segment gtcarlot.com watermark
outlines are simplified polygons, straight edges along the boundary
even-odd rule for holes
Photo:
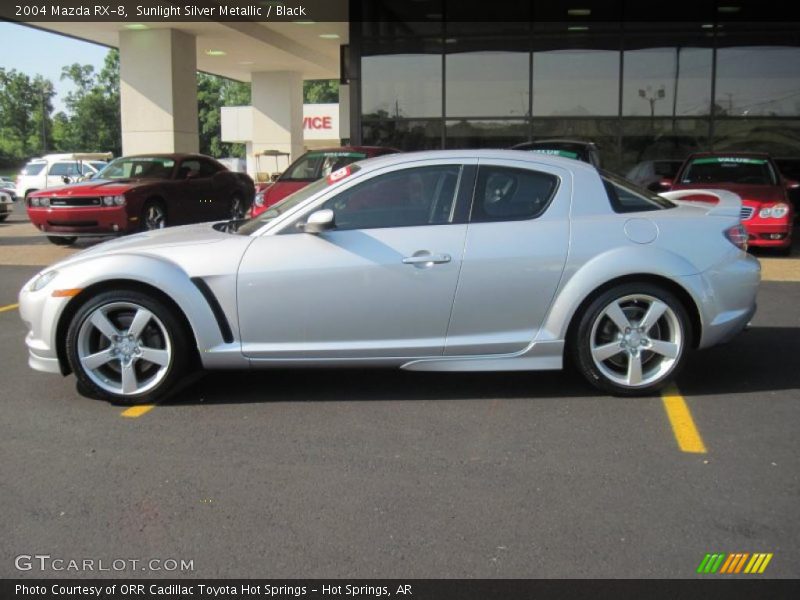
[[[20,554],[14,558],[14,566],[18,571],[80,573],[88,572],[194,572],[194,559],[152,558],[147,559],[125,558],[104,559],[100,558],[73,558],[55,557],[48,554]]]

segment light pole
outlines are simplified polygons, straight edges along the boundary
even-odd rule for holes
[[[644,88],[640,88],[638,91],[640,97],[648,101],[650,106],[651,120],[651,129],[655,129],[654,125],[655,109],[655,103],[659,100],[664,99],[666,95],[663,83],[658,89],[653,90],[652,86],[648,85]]]

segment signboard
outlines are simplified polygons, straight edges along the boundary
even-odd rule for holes
[[[304,140],[329,140],[334,141],[338,144],[340,139],[339,124],[339,103],[334,103],[330,104],[303,104],[303,132]]]

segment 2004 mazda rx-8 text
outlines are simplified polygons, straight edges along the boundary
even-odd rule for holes
[[[759,262],[745,252],[746,236],[739,219],[741,200],[731,192],[717,191],[717,204],[685,203],[678,198],[692,191],[673,192],[668,200],[578,161],[516,151],[472,150],[395,154],[350,165],[312,184],[252,220],[195,225],[144,233],[94,246],[37,274],[20,292],[20,312],[29,329],[26,340],[33,369],[77,376],[83,393],[124,403],[150,402],[164,395],[192,368],[382,366],[429,371],[484,371],[558,369],[569,356],[583,375],[599,389],[622,395],[647,394],[661,387],[677,373],[690,350],[724,342],[744,328],[753,315],[760,274]]]

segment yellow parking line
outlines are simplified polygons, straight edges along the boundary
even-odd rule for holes
[[[10,311],[18,308],[20,304],[12,304],[0,307],[0,313]]]
[[[149,412],[154,408],[155,408],[155,404],[144,404],[130,407],[121,413],[121,416],[127,418],[136,418],[140,417]]]
[[[707,449],[697,428],[685,400],[676,386],[671,385],[662,392],[662,400],[676,440],[680,449],[684,452],[691,453],[706,453]]]

